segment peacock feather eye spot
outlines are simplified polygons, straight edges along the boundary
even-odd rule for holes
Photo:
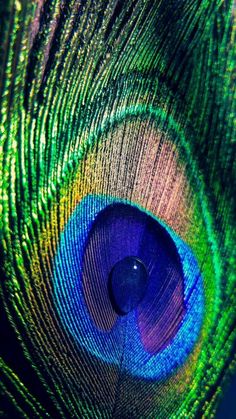
[[[88,195],[76,207],[62,233],[55,258],[53,279],[54,283],[55,303],[64,327],[69,330],[79,345],[107,364],[119,365],[123,344],[118,336],[128,335],[132,336],[123,361],[124,367],[130,375],[142,377],[147,380],[166,377],[183,363],[198,339],[202,323],[204,308],[204,301],[202,279],[196,259],[188,246],[165,224],[144,209],[132,203],[112,196]],[[91,337],[85,340],[84,335]],[[129,361],[131,355],[133,362]]]
[[[115,264],[110,273],[108,281],[108,289],[112,305],[117,314],[124,315],[128,313],[132,310],[137,307],[144,297],[148,282],[148,274],[147,270],[145,266],[141,260],[133,256],[127,256]]]

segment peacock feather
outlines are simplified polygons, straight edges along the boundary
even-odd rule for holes
[[[224,384],[235,367],[236,318],[235,265],[236,258],[235,199],[236,186],[235,97],[235,4],[229,0],[32,0],[1,0],[0,5],[1,29],[0,135],[1,247],[1,389],[2,393],[1,410],[3,417],[160,418],[214,417]]]

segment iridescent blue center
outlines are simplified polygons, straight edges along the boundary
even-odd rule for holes
[[[114,309],[118,314],[123,315],[127,314],[131,311],[137,307],[144,297],[148,282],[148,273],[145,266],[140,259],[132,256],[128,256],[117,262],[111,271],[109,278],[108,285],[109,294],[112,305]]]
[[[55,305],[63,325],[70,333],[79,347],[96,357],[98,361],[117,366],[118,370],[122,367],[126,373],[148,380],[164,379],[183,364],[195,345],[200,333],[204,312],[204,297],[202,276],[195,257],[187,244],[162,221],[135,204],[114,197],[89,195],[78,204],[62,232],[54,260],[53,278]],[[148,276],[144,278],[142,262],[146,268]],[[137,276],[133,273],[136,262]],[[117,315],[118,310],[127,315]],[[109,294],[109,280],[112,293]],[[131,263],[128,267],[127,257]],[[123,285],[119,278],[123,278]],[[116,302],[116,311],[113,309]]]

